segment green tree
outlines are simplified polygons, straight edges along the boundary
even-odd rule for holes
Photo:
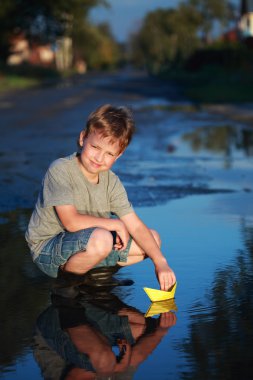
[[[228,26],[232,22],[236,21],[236,7],[231,1],[227,0],[187,0],[188,5],[195,9],[199,14],[201,18],[201,24],[200,28],[201,36],[205,42],[209,42],[211,39],[211,34],[214,28],[215,23],[219,26],[221,30]]]
[[[189,56],[198,45],[198,39],[196,33],[201,21],[199,13],[193,7],[186,4],[182,4],[176,9],[172,9],[164,10],[160,9],[150,13],[146,17],[140,30],[136,35],[132,36],[132,58],[135,63],[146,66],[151,73],[158,73],[169,68],[175,64],[179,64]]]
[[[189,56],[198,48],[203,46],[203,41],[208,42],[211,38],[211,33],[215,30],[221,31],[231,23],[235,21],[236,15],[235,8],[229,0],[186,0],[181,2],[176,9],[160,9],[150,13],[146,16],[140,29],[131,39],[132,55],[133,62],[139,65],[147,67],[150,72],[154,73],[158,73],[176,66],[182,66]]]
[[[92,25],[86,23],[81,26],[83,27],[77,28],[73,31],[74,51],[75,56],[84,60],[89,68],[96,69],[112,68],[116,66],[118,62],[120,57],[119,46],[115,41],[110,30],[109,26],[106,24],[101,24],[96,27]]]
[[[73,29],[80,28],[87,21],[88,13],[91,8],[100,4],[107,4],[105,0],[71,0],[67,1],[63,0],[13,0],[2,0],[0,10],[0,53],[3,58],[8,54],[8,47],[10,37],[13,33],[22,31],[29,40],[36,37],[41,41],[48,42],[54,42],[58,36],[72,36]]]

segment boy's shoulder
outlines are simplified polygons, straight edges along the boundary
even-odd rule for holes
[[[119,180],[119,179],[118,175],[113,172],[112,170],[107,170],[109,171],[104,172],[104,175],[106,175],[109,181],[115,181]]]
[[[65,157],[59,158],[53,161],[49,166],[48,170],[51,171],[64,169],[66,167],[73,164],[76,156],[76,153],[74,153],[70,155]]]
[[[120,178],[117,174],[110,170],[106,171],[108,172],[104,172],[105,176],[106,174],[108,186],[111,190],[116,188],[120,188],[124,187],[124,186]]]

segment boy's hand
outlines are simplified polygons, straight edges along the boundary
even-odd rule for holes
[[[155,269],[157,278],[160,284],[160,286],[161,290],[168,291],[171,286],[176,282],[176,277],[173,271],[168,265],[166,259],[162,259],[164,260],[161,260],[157,263],[155,263]]]
[[[123,247],[122,242],[119,236],[120,235],[116,235],[116,241],[114,245],[114,249],[117,250],[118,250],[122,249],[122,245]]]
[[[166,312],[161,314],[159,318],[159,327],[163,329],[167,329],[175,325],[177,320],[176,316],[173,312],[169,311],[171,312]]]
[[[126,248],[130,237],[127,229],[124,223],[120,220],[115,220],[115,225],[114,229],[117,235],[116,236],[116,242],[114,246],[114,249],[122,251],[121,250],[127,249]]]

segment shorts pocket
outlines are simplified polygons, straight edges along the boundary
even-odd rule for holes
[[[78,241],[69,240],[65,240],[61,239],[57,245],[56,250],[56,255],[54,255],[54,263],[57,265],[61,265],[67,261],[72,255],[79,251]]]
[[[38,261],[43,264],[50,264],[52,263],[52,259],[51,254],[45,254],[41,253],[38,258]]]
[[[47,275],[51,277],[56,278],[58,273],[58,266],[54,265],[52,258],[50,254],[45,254],[41,253],[34,262],[36,262],[35,263],[39,269]]]

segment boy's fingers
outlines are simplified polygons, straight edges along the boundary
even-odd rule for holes
[[[128,238],[124,236],[122,237],[118,235],[118,237],[120,244],[120,250],[122,250],[126,249],[128,242],[129,236]],[[117,244],[117,239],[116,242]]]
[[[175,275],[174,277],[171,273],[167,276],[168,275],[161,275],[161,277],[159,279],[161,290],[168,291],[171,286],[175,283]]]
[[[177,318],[176,320],[176,315],[172,312],[166,312],[162,314],[161,313],[159,326],[162,328],[168,328],[174,326],[176,324]]]
[[[115,250],[120,250],[122,248],[122,244],[115,244],[114,247]]]

